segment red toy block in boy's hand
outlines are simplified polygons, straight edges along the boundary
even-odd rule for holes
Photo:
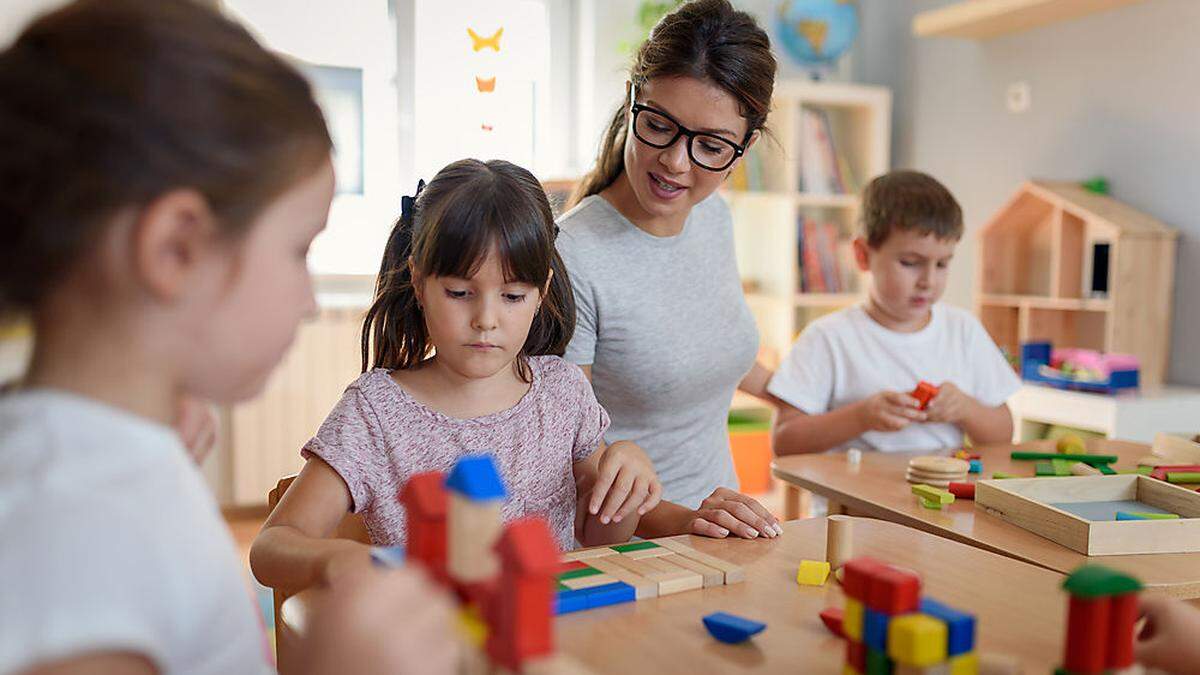
[[[939,392],[939,387],[925,381],[920,381],[915,389],[909,394],[920,402],[920,410],[925,410],[928,406],[930,402]]]

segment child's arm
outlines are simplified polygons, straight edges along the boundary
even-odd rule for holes
[[[1195,638],[1200,635],[1200,612],[1194,607],[1176,599],[1144,594],[1140,599],[1141,610],[1147,622],[1135,643],[1135,654],[1138,662],[1147,667],[1180,674],[1200,672],[1200,643]]]
[[[751,369],[740,382],[737,388],[738,390],[755,397],[778,408],[786,404],[767,390],[767,386],[774,372],[756,361]]]
[[[932,422],[943,422],[958,425],[975,444],[1002,443],[1012,442],[1013,424],[1011,413],[1006,403],[993,407],[987,406],[964,392],[951,382],[944,382],[939,387],[939,393],[930,402],[927,408],[928,420]]]
[[[341,520],[350,510],[352,503],[351,493],[342,478],[324,461],[314,456],[309,458],[300,473],[269,517],[254,542],[250,551],[250,564],[254,575],[263,585],[290,593],[318,584],[329,584],[339,575],[338,570],[356,558],[369,559],[369,546],[351,540],[331,538]]]
[[[628,541],[633,535],[641,516],[657,506],[661,498],[662,488],[650,460],[636,443],[621,440],[607,447],[601,439],[600,446],[586,459],[575,463],[573,469],[577,487],[576,535],[582,545],[591,546]]]
[[[906,393],[883,391],[863,400],[817,415],[810,415],[787,403],[782,402],[772,421],[772,446],[777,456],[821,452],[838,446],[860,436],[867,431],[899,431],[913,422],[926,422],[927,414],[919,409],[919,402]]]
[[[717,538],[723,538],[731,534],[744,538],[755,538],[761,535],[770,539],[782,534],[782,528],[775,517],[754,499],[731,489],[721,487],[717,489],[703,501],[699,509],[692,510],[680,505],[665,501],[641,518],[636,534],[646,539],[683,534],[692,534]]]

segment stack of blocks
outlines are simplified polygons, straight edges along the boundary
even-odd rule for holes
[[[920,597],[921,580],[915,573],[890,566],[873,558],[861,557],[847,562],[844,568],[843,587],[846,597],[842,626],[847,642],[847,660],[843,672],[847,675],[869,675],[893,673],[918,674],[975,675],[978,671],[978,658],[974,651],[975,633],[975,618],[930,599]]]
[[[566,554],[558,569],[556,612],[561,614],[707,587],[737,583],[744,580],[744,572],[740,566],[700,552],[674,539],[667,538],[575,551]]]
[[[1134,629],[1139,613],[1138,595],[1143,585],[1134,578],[1097,565],[1086,565],[1073,572],[1062,584],[1070,595],[1064,665],[1055,672],[1062,675],[1086,675],[1121,671],[1134,666]]]

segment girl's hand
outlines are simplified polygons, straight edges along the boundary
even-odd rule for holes
[[[1200,672],[1200,645],[1195,638],[1200,632],[1200,612],[1194,607],[1175,599],[1146,594],[1140,597],[1141,610],[1146,622],[1134,645],[1136,659],[1143,665],[1151,668],[1179,674]]]
[[[939,385],[939,392],[930,402],[926,410],[928,421],[955,424],[960,424],[969,417],[976,402],[974,398],[964,392],[951,382],[947,381]]]
[[[924,422],[927,418],[926,412],[920,410],[920,402],[906,393],[890,391],[882,391],[857,403],[861,427],[869,431],[895,432],[903,429],[913,422]]]
[[[453,674],[458,669],[458,649],[452,624],[453,610],[451,602],[430,578],[414,566],[384,570],[369,563],[346,570],[330,588],[315,591],[311,619],[299,663],[305,664],[304,673],[352,672]]]
[[[760,536],[771,538],[781,535],[783,530],[778,520],[758,502],[750,497],[728,488],[720,487],[703,501],[690,525],[690,532],[697,535],[718,538],[723,538],[731,534],[748,539]]]
[[[216,408],[210,403],[190,396],[183,396],[179,403],[176,429],[185,448],[197,466],[201,466],[215,446],[218,429]]]
[[[591,515],[599,515],[600,522],[606,525],[612,522],[618,522],[636,511],[640,517],[659,504],[662,493],[662,486],[650,460],[639,446],[629,441],[619,441],[605,448],[599,462],[595,482],[592,487],[588,511]]]

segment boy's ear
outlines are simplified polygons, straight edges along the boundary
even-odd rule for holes
[[[163,194],[144,207],[135,218],[130,234],[132,249],[132,272],[137,282],[155,298],[165,301],[174,301],[193,284],[196,273],[206,261],[206,257],[221,243],[217,224],[206,199],[197,191],[190,189],[178,189]]]
[[[871,252],[870,247],[865,238],[859,236],[853,240],[852,245],[856,266],[860,272],[868,272]]]

